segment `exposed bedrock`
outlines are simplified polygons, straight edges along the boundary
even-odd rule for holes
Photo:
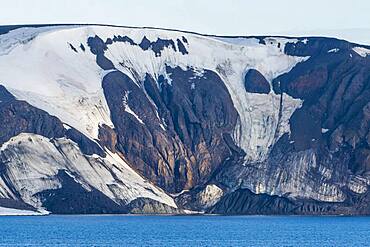
[[[125,207],[115,202],[98,190],[94,188],[88,190],[79,183],[74,180],[75,179],[62,170],[59,170],[55,177],[55,179],[61,183],[61,187],[59,188],[45,190],[34,195],[39,198],[44,208],[51,212],[59,214],[93,214],[116,213],[128,213]]]
[[[20,200],[18,200],[7,198],[0,198],[0,207],[11,208],[15,209],[24,210],[36,211],[37,209],[34,207],[28,204],[27,204]]]
[[[335,38],[317,37],[312,38],[300,38],[298,42],[287,42],[284,48],[284,53],[293,56],[316,56],[319,54],[324,54],[329,52],[327,51],[333,51],[334,49],[343,50],[350,50],[354,45],[344,40],[340,40]]]
[[[114,68],[113,63],[104,56],[104,52],[108,49],[108,46],[116,42],[123,42],[127,43],[131,45],[140,47],[144,51],[148,50],[152,50],[157,57],[161,56],[161,54],[165,48],[169,48],[176,52],[180,52],[183,55],[188,53],[186,47],[187,43],[185,37],[182,36],[182,42],[180,39],[176,39],[176,43],[171,39],[166,39],[158,38],[154,41],[150,41],[146,36],[143,37],[140,43],[135,43],[131,38],[127,36],[115,35],[111,38],[107,38],[104,42],[99,36],[95,35],[94,37],[89,37],[87,42],[90,49],[93,54],[97,55],[97,62],[99,66],[106,70]],[[177,49],[176,47],[175,43],[177,45]]]
[[[293,199],[277,196],[272,196],[265,194],[255,194],[247,189],[240,189],[225,196],[214,206],[208,209],[208,213],[232,215],[237,214],[249,214],[256,215],[254,214],[271,215],[275,214],[296,215],[338,215],[342,214],[349,215],[366,215],[370,214],[370,209],[369,205],[370,201],[370,197],[369,193],[362,195],[356,195],[352,193],[345,202],[337,203],[322,202],[313,200],[307,200]]]
[[[268,94],[270,91],[270,84],[262,74],[258,71],[254,69],[251,69],[246,73],[244,81],[246,90],[246,91],[252,93],[259,93]]]
[[[232,143],[231,134],[235,126],[238,115],[234,107],[228,91],[218,75],[211,71],[205,70],[202,75],[197,75],[192,69],[184,70],[178,67],[174,68],[167,67],[167,73],[172,75],[169,82],[162,75],[156,80],[147,75],[144,82],[137,84],[128,76],[118,71],[107,74],[103,80],[104,93],[108,103],[117,135],[117,148],[127,157],[131,164],[145,176],[170,192],[178,192],[206,182],[222,163],[236,151],[241,152]]]
[[[370,103],[369,99],[370,93],[370,59],[361,57],[352,50],[341,50],[334,53],[325,53],[311,58],[303,64],[299,64],[290,72],[275,79],[275,85],[279,84],[278,90],[283,91],[295,97],[299,97],[305,100],[302,107],[294,113],[290,120],[292,133],[291,137],[295,150],[301,150],[314,149],[321,153],[326,153],[334,158],[341,156],[341,163],[345,164],[354,174],[364,174],[370,169],[367,160],[367,154],[369,149],[370,111]]]

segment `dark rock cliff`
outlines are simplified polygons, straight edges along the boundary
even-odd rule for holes
[[[245,77],[245,87],[247,92],[256,93],[261,93],[268,94],[270,91],[270,85],[269,83],[263,75],[258,71],[254,69],[250,69],[246,74]]]
[[[112,72],[105,76],[103,82],[104,92],[111,111],[113,122],[116,128],[117,136],[116,148],[123,153],[142,174],[169,192],[177,192],[205,183],[224,160],[230,156],[232,148],[226,140],[231,134],[236,123],[237,113],[233,106],[230,96],[219,77],[211,71],[205,71],[203,76],[197,77],[191,69],[184,71],[179,68],[166,68],[171,75],[171,84],[161,76],[157,81],[147,75],[143,84],[138,85],[122,72]],[[141,119],[134,116],[130,111],[135,112]]]

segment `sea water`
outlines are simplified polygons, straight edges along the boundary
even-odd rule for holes
[[[6,216],[0,217],[0,246],[213,246],[344,246],[370,246],[370,217],[306,217],[292,216],[288,217],[278,216],[126,216],[100,215],[92,216],[70,216],[53,215],[49,216]]]

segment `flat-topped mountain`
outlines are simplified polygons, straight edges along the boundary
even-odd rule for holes
[[[63,213],[192,213],[196,212],[227,214],[370,214],[370,47],[332,38],[316,37],[222,37],[170,30],[92,25],[39,25],[35,26],[1,26],[0,32],[0,207],[40,212]]]

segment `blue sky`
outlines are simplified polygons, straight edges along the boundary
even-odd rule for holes
[[[293,34],[304,34],[308,32],[320,35],[320,31],[331,30],[335,35],[336,30],[370,29],[370,0],[274,0],[151,0],[31,0],[1,0],[1,13],[0,24],[49,23],[93,23],[112,24],[132,26],[149,26],[187,30],[210,34],[231,35]]]

